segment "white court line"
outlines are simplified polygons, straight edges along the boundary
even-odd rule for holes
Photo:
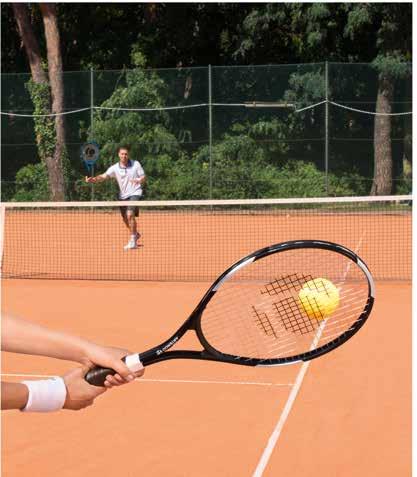
[[[292,388],[289,396],[275,428],[268,441],[268,443],[255,470],[252,477],[261,477],[270,458],[286,421],[296,398],[308,368],[310,361],[308,361],[303,363]]]
[[[292,388],[289,396],[275,428],[268,441],[268,443],[254,472],[253,477],[261,477],[270,458],[286,421],[296,398],[310,363],[310,361],[305,361],[302,365],[297,375],[294,386]],[[315,349],[319,341],[325,326],[327,320],[324,320],[319,327],[309,350]]]
[[[293,387],[290,393],[283,410],[275,427],[270,437],[262,455],[252,476],[253,477],[262,477],[264,471],[275,448],[285,423],[288,417],[301,386],[305,375],[309,367],[310,361],[305,361],[302,365],[298,373]],[[319,340],[325,325],[326,319],[319,328],[311,347],[312,350]],[[364,233],[360,238],[357,246],[355,249],[355,253],[357,253],[363,241]],[[350,262],[349,262],[343,278],[345,280],[350,268]]]
[[[210,384],[243,385],[257,386],[278,387],[289,387],[293,386],[293,383],[281,383],[259,382],[235,381],[219,381],[197,380],[154,379],[139,378],[135,381],[139,383],[141,382],[154,383],[174,383],[197,384]],[[0,375],[0,376],[5,377],[20,377],[41,378],[45,379],[54,377],[56,376],[48,375],[25,374],[17,373],[4,373]]]

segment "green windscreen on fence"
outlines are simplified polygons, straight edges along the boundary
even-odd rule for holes
[[[375,145],[388,140],[390,144],[389,158],[392,168],[391,194],[411,193],[411,64],[403,76],[392,80],[391,112],[385,117],[390,129],[388,137],[378,136],[376,128],[376,111],[380,80],[377,70],[369,64],[316,63],[318,64],[184,68],[149,70],[64,72],[66,154],[64,164],[66,200],[115,200],[117,189],[114,184],[88,185],[82,181],[87,172],[79,156],[82,143],[93,140],[100,145],[101,154],[93,172],[100,173],[117,160],[116,147],[122,143],[131,145],[131,157],[140,160],[148,177],[146,195],[148,200],[179,200],[267,198],[281,197],[364,196],[371,193],[375,163]],[[32,116],[34,112],[29,74],[2,74],[2,145],[2,197],[4,201],[49,200],[47,177],[37,143],[39,119]]]

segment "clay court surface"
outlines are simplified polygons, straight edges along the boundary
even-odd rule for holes
[[[409,282],[378,281],[375,307],[366,325],[348,342],[333,352],[304,365],[296,365],[274,368],[251,368],[195,361],[171,361],[149,367],[141,380],[108,392],[97,400],[94,406],[79,412],[62,411],[54,414],[22,414],[17,411],[4,412],[2,416],[2,473],[4,477],[38,475],[43,477],[96,476],[246,477],[257,476],[328,477],[411,476],[411,286]],[[160,342],[180,325],[210,284],[200,282],[192,283],[122,282],[39,280],[4,280],[2,287],[2,310],[48,326],[80,335],[101,343],[141,351]],[[2,353],[2,380],[21,380],[23,375],[59,375],[72,368],[74,364],[50,359]],[[296,394],[297,379],[303,378]]]

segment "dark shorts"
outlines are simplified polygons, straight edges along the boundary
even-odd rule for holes
[[[135,206],[125,206],[127,207],[122,206],[120,209],[121,215],[125,218],[127,215],[127,211],[131,211],[134,213],[135,217],[138,217],[139,213],[139,207]],[[137,201],[142,200],[142,196],[135,195],[129,197],[125,199],[119,199],[127,202],[132,201]]]

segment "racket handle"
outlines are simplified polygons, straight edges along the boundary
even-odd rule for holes
[[[85,379],[89,384],[103,387],[107,375],[116,375],[116,370],[99,366],[95,366],[89,370],[85,376]],[[136,372],[143,368],[138,354],[134,354],[123,357],[122,360],[132,372]]]
[[[99,386],[103,387],[107,375],[115,375],[116,371],[110,368],[105,368],[97,366],[95,366],[88,371],[85,377],[85,379],[90,385]]]

